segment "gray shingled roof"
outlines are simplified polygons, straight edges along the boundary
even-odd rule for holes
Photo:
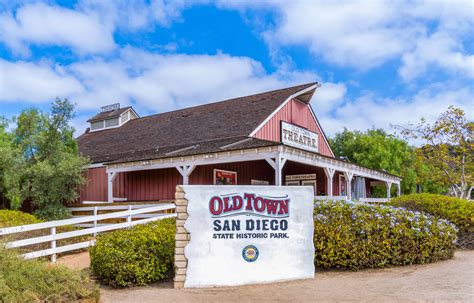
[[[173,156],[187,155],[221,151],[220,147],[243,140],[255,129],[290,96],[315,84],[315,83],[308,84],[247,96],[159,114],[140,118],[132,120],[118,128],[86,133],[77,138],[80,153],[90,158],[93,163],[106,162],[122,162],[166,157],[170,152],[196,145],[198,146],[192,149],[187,149],[180,154],[173,154]],[[254,138],[231,148],[237,149],[253,147],[275,145],[279,143]],[[304,102],[309,102],[311,94],[306,94],[300,99]]]

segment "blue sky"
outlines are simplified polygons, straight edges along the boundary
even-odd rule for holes
[[[56,96],[67,97],[77,105],[77,116],[73,122],[79,135],[87,126],[85,121],[103,105],[119,102],[124,106],[132,105],[141,116],[293,85],[316,81],[322,84],[311,102],[324,129],[330,136],[346,127],[350,129],[384,128],[393,132],[390,126],[418,121],[422,117],[432,120],[451,105],[463,108],[473,120],[474,88],[474,9],[472,1],[330,1],[218,1],[198,0],[194,1],[138,0],[99,1],[82,0],[78,1],[0,1],[0,114],[11,118],[25,108],[34,106],[46,110]]]

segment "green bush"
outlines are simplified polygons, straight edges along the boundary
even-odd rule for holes
[[[88,273],[83,271],[82,272],[74,271],[62,266],[52,266],[45,261],[35,260],[24,260],[18,257],[14,251],[0,248],[0,302],[81,302],[85,301],[94,302],[98,302],[99,298],[99,290],[97,286],[89,277]]]
[[[15,226],[31,224],[40,223],[43,221],[30,214],[19,211],[13,210],[0,210],[0,228],[4,227],[8,227]]]
[[[437,217],[443,218],[453,223],[462,231],[469,231],[474,232],[474,203],[467,200],[435,194],[412,194],[395,198],[390,201],[390,204],[397,207],[403,207],[410,210],[425,212]]]
[[[456,236],[456,228],[450,222],[417,212],[413,212],[400,208],[385,206],[371,206],[338,201],[315,202],[315,231],[314,235],[315,251],[315,265],[320,268],[360,269],[384,267],[393,265],[422,264],[450,258],[454,255]]]
[[[173,265],[175,242],[175,219],[164,219],[152,223],[135,226],[129,229],[121,230],[106,234],[102,234],[97,237],[96,245],[90,249],[91,263],[91,268],[93,272],[102,283],[116,287],[124,287],[134,285],[143,285],[170,277],[173,269]]]
[[[48,204],[50,205],[45,205],[43,208],[39,209],[34,212],[35,216],[45,221],[50,221],[67,219],[71,217],[72,215],[70,211],[64,206],[61,204]]]

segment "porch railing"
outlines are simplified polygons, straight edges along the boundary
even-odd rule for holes
[[[326,201],[324,200],[341,201],[346,201],[348,200],[347,196],[315,196],[315,200],[321,200]]]
[[[355,201],[355,202],[364,203],[388,203],[390,199],[386,198],[360,198],[356,200]],[[348,201],[348,197],[346,196],[315,196],[315,200],[320,200],[324,201],[328,200],[343,201]]]
[[[389,199],[387,198],[361,198],[360,197],[359,202],[366,203],[388,203],[389,201]]]
[[[51,256],[51,262],[55,263],[57,254],[70,251],[86,248],[95,244],[95,239],[57,247],[56,242],[59,240],[86,235],[91,235],[95,236],[97,233],[126,228],[136,225],[147,223],[162,219],[176,217],[176,213],[155,213],[160,211],[175,210],[175,204],[170,203],[154,206],[134,209],[128,208],[127,210],[104,214],[99,214],[74,218],[20,226],[9,227],[0,229],[0,236],[4,236],[49,228],[49,235],[22,239],[6,243],[5,248],[18,248],[41,243],[49,243],[50,248],[21,254],[25,259],[29,259],[47,256]],[[72,231],[57,233],[57,228],[63,226],[76,225],[88,222],[92,222],[92,227],[80,229]],[[98,226],[96,222],[114,218],[126,218],[126,222],[118,223],[105,224]],[[152,216],[134,220],[139,215],[144,215],[146,214],[152,214]]]

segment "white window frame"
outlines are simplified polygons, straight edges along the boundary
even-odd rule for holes
[[[310,180],[301,180],[301,186],[310,185],[312,185],[314,188],[314,194],[316,197],[317,193],[317,181],[316,179],[312,179]]]

